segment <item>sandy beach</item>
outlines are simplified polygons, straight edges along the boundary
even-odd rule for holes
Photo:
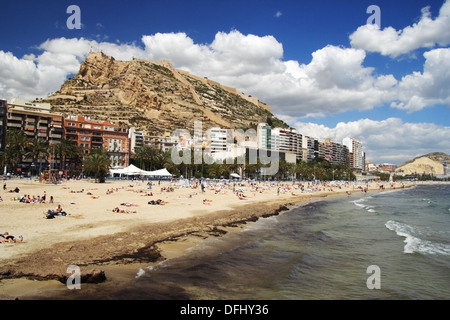
[[[289,182],[229,183],[207,183],[203,194],[199,184],[182,185],[177,181],[152,181],[151,190],[147,181],[111,181],[101,184],[86,180],[70,180],[54,185],[28,179],[4,180],[6,190],[1,189],[0,216],[0,233],[8,232],[17,238],[22,235],[24,242],[0,243],[0,299],[12,299],[42,294],[49,287],[67,290],[65,281],[70,274],[66,272],[69,265],[77,265],[81,268],[82,281],[87,283],[106,282],[120,279],[131,270],[136,270],[136,265],[154,263],[180,254],[195,242],[210,236],[219,236],[241,225],[311,201],[315,198],[336,194],[359,193],[364,192],[361,188],[369,187],[368,192],[381,189],[379,183],[372,184],[310,185]],[[22,195],[40,197],[46,194],[45,203],[26,203],[18,201]],[[68,214],[47,220],[44,213],[59,206]],[[402,187],[402,183],[383,183],[385,190]],[[148,203],[159,199],[167,203],[153,205]],[[12,192],[16,187],[20,189],[18,193]],[[121,212],[112,212],[116,207]],[[188,235],[195,235],[186,241]],[[48,202],[53,196],[53,203]]]

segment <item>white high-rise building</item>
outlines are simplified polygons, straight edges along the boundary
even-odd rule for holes
[[[302,135],[295,130],[284,129],[280,128],[276,128],[272,130],[271,140],[272,146],[272,150],[277,150],[275,151],[294,153],[296,156],[296,160],[299,161],[303,159],[302,139]]]
[[[316,158],[315,141],[315,139],[304,135],[302,139],[303,159],[304,160],[302,161],[309,162]]]
[[[265,123],[260,123],[257,128],[257,144],[259,149],[264,149],[271,150],[272,148],[272,128],[268,125]]]
[[[359,141],[353,138],[348,137],[343,139],[343,144],[348,147],[350,154],[350,164],[353,169],[364,170],[365,168],[365,154],[363,148],[363,144]]]
[[[227,129],[215,128],[211,128],[209,132],[210,144],[210,153],[212,154],[217,153],[221,153],[229,151],[228,148],[228,131]]]

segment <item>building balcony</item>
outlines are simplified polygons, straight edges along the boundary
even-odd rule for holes
[[[18,121],[22,121],[23,118],[21,116],[11,115],[12,116],[8,116],[8,120],[11,121],[15,121],[13,120]]]

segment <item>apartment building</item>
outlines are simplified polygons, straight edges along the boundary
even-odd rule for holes
[[[6,109],[6,120],[4,114],[1,118],[3,135],[6,136],[5,129],[12,130],[18,130],[24,132],[29,139],[42,141],[48,143],[49,147],[59,144],[63,137],[63,119],[61,115],[56,113],[51,113],[51,105],[47,103],[34,103],[15,98],[10,101],[5,109],[6,102],[2,103],[4,112]],[[37,169],[38,165],[34,163],[32,158],[28,157],[21,161],[16,168],[17,172],[27,173],[32,173]],[[38,160],[40,170],[46,166],[47,157],[42,155]],[[3,138],[2,146],[5,143],[6,139]]]
[[[355,170],[364,170],[365,168],[365,154],[363,148],[363,144],[359,141],[353,138],[348,138],[348,137],[343,139],[343,145],[347,146],[349,150],[350,164],[351,168]]]
[[[100,121],[92,120],[88,117],[71,115],[64,119],[64,126],[65,136],[67,140],[71,141],[82,148],[84,154],[89,154],[93,149],[100,148],[104,148],[108,153],[111,162],[111,166],[123,166],[125,167],[129,165],[129,145],[128,128],[120,127],[108,121]]]
[[[292,153],[296,154],[296,160],[300,162],[303,158],[302,139],[302,135],[295,130],[284,129],[280,128],[276,128],[272,130],[271,141],[274,142],[272,146],[272,150],[283,152]]]
[[[319,142],[318,140],[311,137],[307,136],[304,135],[302,141],[303,157],[303,161],[305,162],[309,162],[319,157]]]
[[[6,138],[7,120],[7,110],[8,106],[6,100],[0,100],[0,151],[3,151],[5,147],[6,143]]]
[[[319,157],[324,159],[334,164],[342,164],[349,165],[350,161],[349,150],[347,146],[332,141],[328,138],[321,142],[319,142]]]
[[[60,143],[63,136],[63,120],[61,115],[56,113],[51,113],[51,105],[47,103],[33,103],[14,98],[8,105],[7,110],[7,128],[21,130],[31,139],[39,139],[48,142],[50,146]]]
[[[144,146],[144,132],[142,131],[137,131],[135,127],[131,127],[130,129],[129,127],[129,131],[130,151],[130,155],[134,155],[136,151],[137,148]]]
[[[210,140],[210,150],[209,150],[211,154],[218,153],[225,153],[230,150],[231,145],[230,147],[229,131],[231,131],[227,129],[215,128],[211,128],[211,129],[207,131],[207,138],[209,142]]]
[[[268,125],[265,123],[259,123],[257,129],[257,145],[259,149],[264,149],[271,150],[272,146],[272,128]]]
[[[144,135],[143,138],[143,145],[152,147],[153,148],[161,151],[166,152],[177,146],[179,142],[179,138],[178,137],[166,136],[148,136]]]

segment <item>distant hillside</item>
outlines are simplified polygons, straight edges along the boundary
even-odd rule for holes
[[[91,52],[81,66],[78,74],[64,83],[59,91],[41,102],[51,102],[52,111],[89,116],[93,119],[109,120],[119,124],[133,126],[150,134],[161,135],[179,128],[193,129],[195,120],[202,121],[204,130],[216,126],[224,128],[255,128],[259,122],[271,122],[274,126],[289,127],[284,122],[273,115],[269,106],[261,102],[257,98],[248,96],[234,89],[184,71],[176,70],[167,62],[154,62],[145,60],[119,61],[100,52]]]
[[[422,174],[428,174],[439,175],[444,174],[442,162],[446,161],[450,164],[450,156],[444,153],[440,152],[436,152],[417,157],[410,161],[406,162],[398,167],[395,172],[402,172],[406,174],[415,174],[413,173]]]

